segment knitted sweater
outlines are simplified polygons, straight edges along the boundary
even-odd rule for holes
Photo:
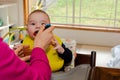
[[[45,54],[46,54],[45,51],[40,48],[34,48],[32,51],[31,57],[30,60],[30,64],[25,63],[27,62],[22,61],[15,55],[14,51],[10,49],[8,45],[3,42],[1,38],[0,39],[0,80],[50,80],[51,75],[51,71],[47,57]]]

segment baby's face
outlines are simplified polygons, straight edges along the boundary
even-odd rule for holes
[[[48,16],[46,14],[38,12],[34,12],[36,13],[31,14],[28,19],[28,21],[27,30],[30,37],[34,39],[36,35],[36,31],[37,33],[39,31],[41,26],[45,26],[45,25],[50,23]]]

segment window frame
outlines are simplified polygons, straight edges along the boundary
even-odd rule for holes
[[[80,30],[87,30],[94,31],[107,32],[113,32],[120,33],[120,28],[116,28],[112,27],[114,28],[110,27],[103,27],[95,26],[81,25],[76,25],[68,24],[70,25],[66,24],[54,24],[53,25],[57,27],[55,28],[61,28],[65,29],[63,28],[67,29]],[[28,24],[27,23],[27,17],[29,13],[29,1],[31,0],[23,0],[24,14],[24,25]]]

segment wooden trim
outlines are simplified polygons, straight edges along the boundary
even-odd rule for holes
[[[114,28],[102,27],[98,27],[86,26],[82,26],[68,25],[56,25],[52,24],[57,28],[66,29],[79,30],[83,30],[94,31],[107,32],[111,32],[120,33],[120,28]]]
[[[27,23],[27,19],[29,12],[29,0],[23,0],[23,4],[24,12],[24,25],[28,24]]]

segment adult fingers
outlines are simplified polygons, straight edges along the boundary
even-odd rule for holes
[[[30,60],[30,55],[26,56],[23,57],[19,59],[23,60],[21,61],[26,61]]]
[[[43,26],[42,25],[37,35],[39,35],[44,31],[45,27]]]
[[[29,49],[31,47],[29,45],[25,45],[24,44],[23,49]]]
[[[48,28],[44,31],[51,32],[54,30],[55,26],[52,26]]]

